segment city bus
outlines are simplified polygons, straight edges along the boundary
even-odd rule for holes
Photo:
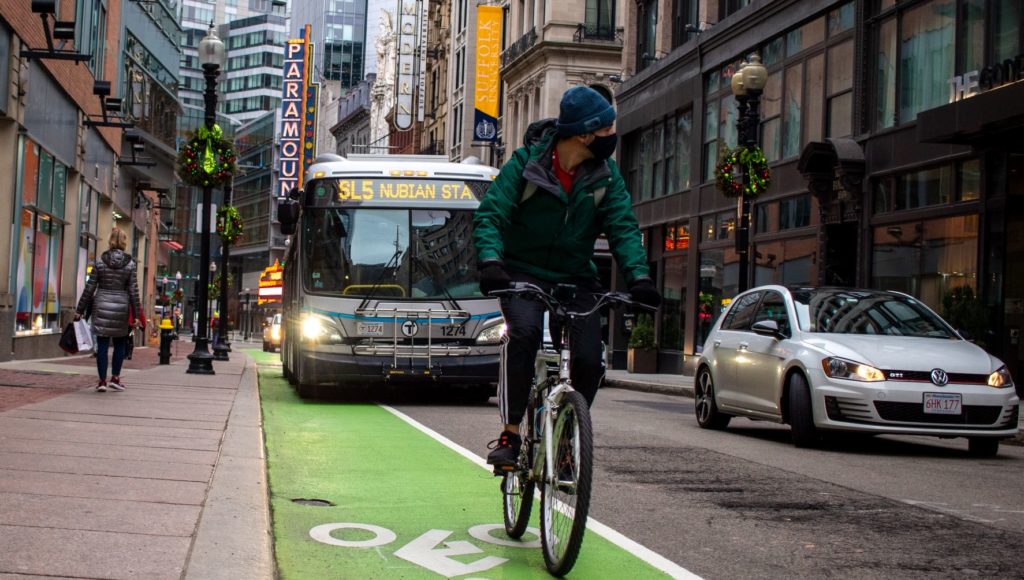
[[[455,164],[438,156],[321,155],[308,169],[304,187],[279,202],[278,218],[284,233],[292,235],[284,259],[282,363],[285,375],[304,398],[334,390],[391,383],[415,385],[455,385],[477,400],[494,395],[504,324],[497,301],[480,294],[472,236],[473,214],[498,171],[474,160]]]

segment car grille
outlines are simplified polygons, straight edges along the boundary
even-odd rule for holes
[[[875,406],[881,418],[888,421],[903,422],[978,425],[993,425],[1003,413],[1003,406],[995,406],[965,405],[961,415],[925,414],[921,403],[907,403],[880,401],[875,401]]]
[[[886,380],[896,382],[924,382],[931,383],[931,371],[917,371],[885,370]],[[974,384],[987,385],[989,375],[961,373],[948,373],[948,384]]]

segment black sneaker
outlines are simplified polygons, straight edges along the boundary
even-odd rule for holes
[[[521,438],[519,434],[508,431],[503,431],[498,439],[492,441],[488,444],[488,448],[493,450],[488,454],[487,461],[488,464],[496,466],[514,466],[517,464],[521,445]]]

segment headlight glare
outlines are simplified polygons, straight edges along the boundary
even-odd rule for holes
[[[302,323],[302,333],[304,338],[308,340],[315,340],[321,336],[325,331],[323,323],[315,316],[306,316]]]
[[[279,340],[281,337],[281,330],[279,326],[273,326],[271,330],[271,338],[275,340]]]
[[[988,379],[988,385],[992,387],[1001,388],[1013,386],[1012,378],[1007,368],[1003,366],[991,374]]]
[[[506,332],[506,325],[504,322],[500,322],[484,329],[478,336],[475,343],[482,345],[489,344],[498,344]]]
[[[886,380],[883,372],[876,368],[863,364],[836,357],[829,357],[822,360],[822,366],[825,373],[828,377],[860,381],[863,382],[877,382]]]

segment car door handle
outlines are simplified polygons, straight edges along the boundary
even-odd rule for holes
[[[749,343],[745,342],[741,342],[738,346],[738,350],[747,350],[749,346]]]
[[[721,340],[716,340],[714,341],[714,345],[717,349],[718,346],[719,348],[721,344]]]

